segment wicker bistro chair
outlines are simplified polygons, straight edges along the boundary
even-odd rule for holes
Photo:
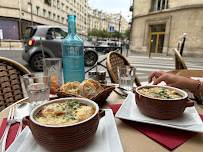
[[[17,62],[10,59],[4,57],[0,57],[0,111],[2,110],[8,106],[23,98],[24,98],[22,87],[20,79],[20,76],[26,74],[30,74],[30,71],[23,66]]]
[[[117,83],[118,85],[119,81],[118,83],[117,67],[120,66],[125,65],[129,65],[130,67],[130,64],[126,58],[124,56],[117,52],[113,51],[112,51],[108,53],[106,62],[107,66],[107,69],[112,83]],[[134,81],[137,86],[141,86],[141,84],[137,76],[135,76],[135,81]]]
[[[177,49],[173,49],[173,50],[175,54],[175,69],[178,70],[183,69],[187,69],[187,67],[182,57],[178,51]]]

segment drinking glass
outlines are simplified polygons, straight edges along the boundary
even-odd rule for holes
[[[61,58],[46,58],[44,59],[43,60],[43,65],[44,75],[50,75],[50,98],[52,99],[57,97],[57,95],[55,95],[54,91],[60,88],[62,84],[62,67]]]
[[[117,69],[118,79],[119,83],[119,87],[123,88],[127,90],[131,90],[133,89],[133,85],[135,78],[135,76],[136,68],[131,66],[118,66]]]
[[[29,98],[29,102],[30,102],[33,107],[34,105],[34,107],[47,102],[49,101],[50,83],[50,76],[48,75],[45,76],[41,74],[35,74],[31,73],[33,74],[27,74],[23,76],[23,80],[25,87],[26,90]]]

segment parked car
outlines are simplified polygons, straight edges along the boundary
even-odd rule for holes
[[[113,51],[116,49],[114,48],[110,48],[108,47],[115,46],[117,45],[114,45],[114,43],[110,41],[97,41],[95,44],[95,46],[102,47],[100,48],[95,49],[100,52],[107,53],[111,52],[109,51]]]
[[[42,50],[40,40],[41,37],[45,55],[45,57],[50,58],[56,57],[60,58],[62,57],[61,44],[62,40],[67,36],[68,32],[68,28],[59,26],[48,26],[42,25],[44,26],[30,26],[26,28],[26,33],[24,39],[24,44],[25,48],[22,54],[22,56],[23,60],[30,64],[33,69],[37,71],[41,71],[43,70],[42,63]],[[92,48],[88,48],[88,46],[92,46],[92,44],[85,41],[84,44],[84,62],[85,66],[92,66],[96,63],[98,59],[98,55],[96,51]]]

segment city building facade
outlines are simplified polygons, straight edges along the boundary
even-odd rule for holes
[[[128,27],[128,22],[119,14],[109,14],[92,8],[88,6],[88,0],[11,0],[0,0],[0,46],[2,47],[5,41],[11,42],[16,46],[15,42],[21,42],[18,44],[22,45],[22,40],[26,33],[26,27],[34,25],[47,25],[62,26],[67,27],[68,24],[67,15],[70,14],[76,15],[76,26],[78,35],[83,39],[87,38],[88,29],[92,29],[94,28],[100,30],[105,30],[109,31],[109,27],[113,26],[115,30],[119,31],[119,23],[120,25],[120,32],[123,34]]]
[[[88,29],[90,30],[95,29],[100,30],[104,30],[109,31],[110,29],[110,27],[114,27],[114,31],[119,31],[119,23],[120,25],[120,32],[123,33],[129,28],[129,25],[127,21],[120,13],[116,14],[109,14],[107,13],[91,7],[89,7],[88,12]]]
[[[132,19],[131,38],[130,48],[133,52],[152,53],[169,54],[173,54],[172,48],[178,48],[178,44],[182,43],[183,34],[185,33],[187,35],[186,37],[183,54],[185,56],[196,56],[203,57],[203,35],[202,37],[203,29],[203,0],[191,0],[189,1],[181,0],[134,0],[133,6],[129,9],[133,11],[132,15]]]
[[[67,26],[68,22],[67,15],[70,14],[76,15],[76,26],[78,35],[83,36],[87,36],[87,18],[88,0],[14,0],[10,1],[6,0],[1,0],[0,3],[0,39],[19,40],[23,39],[25,35],[25,30],[27,26],[36,25],[46,25]]]

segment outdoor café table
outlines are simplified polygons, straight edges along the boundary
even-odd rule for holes
[[[146,136],[134,128],[129,125],[125,123],[121,120],[115,117],[115,119],[120,138],[124,152],[169,152],[169,150],[168,150],[162,146]],[[203,150],[203,132],[202,134],[198,133],[187,141],[175,149],[174,152],[202,152]],[[120,97],[116,94],[113,91],[108,98],[107,103],[101,108],[105,108],[109,109],[108,103],[109,104],[119,104],[123,103],[124,99]],[[9,107],[1,112],[0,113],[0,125],[2,122],[3,118],[7,118],[9,111]],[[202,109],[196,104],[195,103],[196,110],[197,110],[199,114],[203,114],[203,109]],[[27,98],[22,101],[23,102],[27,102],[28,100]]]

